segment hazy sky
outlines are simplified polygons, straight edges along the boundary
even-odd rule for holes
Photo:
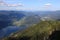
[[[31,10],[33,11],[38,10],[42,11],[49,10],[60,10],[60,0],[0,0],[0,10]]]

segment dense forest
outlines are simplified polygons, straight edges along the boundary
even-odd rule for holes
[[[41,21],[37,24],[33,25],[27,29],[21,32],[17,32],[12,34],[9,36],[5,38],[3,39],[5,40],[52,40],[48,38],[50,37],[49,36],[55,31],[59,31],[60,29],[60,21],[52,20],[54,21],[50,20],[48,21]],[[58,40],[54,38],[53,40]]]

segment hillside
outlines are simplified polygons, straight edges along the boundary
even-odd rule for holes
[[[0,38],[6,37],[7,36],[11,34],[12,33],[16,32],[17,31],[21,31],[27,28],[28,27],[29,27],[34,24],[37,24],[40,20],[40,16],[37,15],[32,13],[33,12],[20,11],[0,11]],[[35,20],[35,21],[34,22],[34,20]]]
[[[26,17],[24,16],[26,15],[21,12],[13,11],[0,11],[0,30],[9,26],[12,26],[13,24],[14,19],[15,20],[19,20],[24,17]]]
[[[39,21],[41,22],[37,24],[32,26],[25,30],[24,31],[11,34],[9,37],[4,38],[4,40],[44,40],[48,39],[48,36],[52,34],[52,32],[56,30],[60,30],[60,21]]]
[[[29,15],[31,16],[26,16],[23,18],[17,21],[14,21],[13,24],[17,26],[24,26],[29,27],[35,24],[39,23],[40,19],[41,21],[40,16],[36,15]]]

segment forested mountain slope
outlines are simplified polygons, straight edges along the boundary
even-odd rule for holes
[[[37,24],[32,26],[25,30],[21,32],[18,32],[13,34],[8,37],[4,38],[4,40],[44,40],[48,39],[49,35],[51,35],[53,31],[58,30],[60,30],[60,21],[39,21],[41,22]]]

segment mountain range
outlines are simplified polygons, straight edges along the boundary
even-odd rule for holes
[[[6,36],[8,34],[8,28],[10,32],[9,32],[9,36],[11,33],[16,31],[16,28],[14,29],[14,27],[17,27],[18,30],[17,31],[21,31],[26,29],[32,26],[32,25],[35,25],[38,24],[42,20],[44,21],[44,20],[57,20],[57,21],[60,21],[60,11],[34,11],[34,12],[31,12],[31,11],[5,11],[5,10],[0,10],[0,32],[2,32],[3,33],[6,32],[6,34],[4,35],[3,34],[0,34],[0,35]],[[1,30],[3,30],[3,32]],[[4,30],[6,30],[5,32]],[[20,30],[20,29],[22,29]],[[20,29],[19,28],[20,28]],[[11,30],[12,29],[12,30]]]

